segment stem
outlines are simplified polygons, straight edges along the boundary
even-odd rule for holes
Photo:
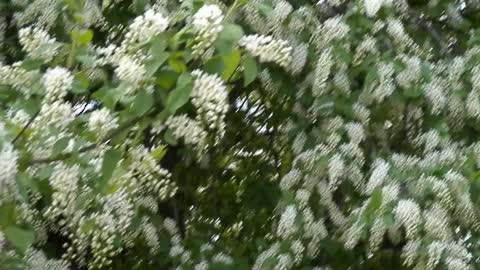
[[[71,69],[73,65],[75,52],[76,50],[76,42],[74,41],[72,41],[72,47],[70,52],[69,55],[67,62],[67,65],[68,69]]]
[[[239,0],[235,0],[234,2],[227,12],[227,13],[224,18],[224,22],[225,20],[226,22],[236,8],[240,5],[237,4],[239,4]]]
[[[37,111],[30,119],[27,123],[17,135],[12,141],[12,145],[13,144],[20,138],[33,122],[38,115],[39,115],[39,111]]]

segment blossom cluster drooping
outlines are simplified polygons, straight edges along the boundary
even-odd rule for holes
[[[192,17],[192,24],[194,31],[198,34],[195,38],[195,42],[192,48],[193,50],[193,55],[197,57],[201,56],[214,42],[217,36],[223,29],[223,25],[221,24],[224,18],[223,14],[219,6],[212,4],[202,6]]]
[[[133,43],[143,43],[149,41],[153,37],[163,32],[167,29],[168,25],[168,19],[160,13],[156,13],[154,10],[150,9],[143,14],[135,18],[132,24],[130,24],[128,33],[125,35],[126,41]]]
[[[258,35],[248,35],[250,36],[245,36],[239,41],[239,45],[243,47],[253,55],[253,56],[258,57],[260,62],[273,62],[278,64],[284,67],[288,67],[292,60],[291,54],[292,52],[292,47],[289,46],[287,41],[283,40],[279,40],[275,39],[270,36]]]
[[[28,54],[31,57],[35,59],[41,59],[47,61],[51,61],[53,57],[57,54],[58,46],[55,39],[50,36],[48,32],[39,27],[30,27],[23,28],[19,30],[19,40],[22,47]]]
[[[225,115],[228,110],[228,95],[226,87],[221,78],[217,75],[211,75],[198,70],[192,71],[192,74],[195,78],[191,95],[192,99],[192,103],[197,109],[200,120],[205,121],[207,129],[217,130],[221,136],[223,134],[225,126],[224,120]]]
[[[43,83],[46,91],[45,98],[47,101],[51,101],[60,100],[64,98],[71,87],[73,82],[73,77],[70,72],[66,69],[61,67],[54,67],[56,68],[48,69],[43,76]]]

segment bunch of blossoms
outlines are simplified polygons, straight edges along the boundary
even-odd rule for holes
[[[192,49],[192,53],[194,57],[200,57],[211,47],[215,40],[217,36],[223,29],[222,22],[224,18],[222,11],[217,5],[204,5],[192,16],[192,20],[191,22],[193,30],[196,34],[196,35]]]
[[[36,26],[36,27],[29,26],[19,30],[19,41],[22,46],[23,50],[27,52],[30,57],[34,59],[40,59],[48,62],[51,61],[56,54],[59,46],[54,38],[51,37],[45,30],[40,27]]]

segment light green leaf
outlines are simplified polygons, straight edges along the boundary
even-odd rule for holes
[[[229,54],[235,47],[244,34],[242,27],[236,24],[226,24],[223,29],[218,36],[217,40],[215,42],[215,46],[218,51],[223,54]]]
[[[165,154],[166,152],[166,147],[165,145],[161,145],[151,152],[152,157],[157,160],[161,160]]]
[[[87,75],[83,72],[79,72],[75,74],[74,79],[72,86],[72,92],[78,94],[85,93],[88,89],[89,81]]]
[[[221,75],[222,79],[226,82],[229,80],[237,68],[240,62],[241,53],[238,49],[233,51],[228,55],[221,57],[223,58],[224,66],[225,66],[223,71]]]
[[[35,234],[34,231],[22,229],[15,226],[8,226],[4,231],[7,240],[18,250],[23,253],[24,253],[27,249],[33,242],[35,238]]]

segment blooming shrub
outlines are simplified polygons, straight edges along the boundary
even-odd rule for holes
[[[480,115],[480,6],[478,1],[342,0],[132,0],[7,0],[0,3],[0,266],[4,269],[317,269],[479,269],[480,212],[480,143],[478,139]]]

